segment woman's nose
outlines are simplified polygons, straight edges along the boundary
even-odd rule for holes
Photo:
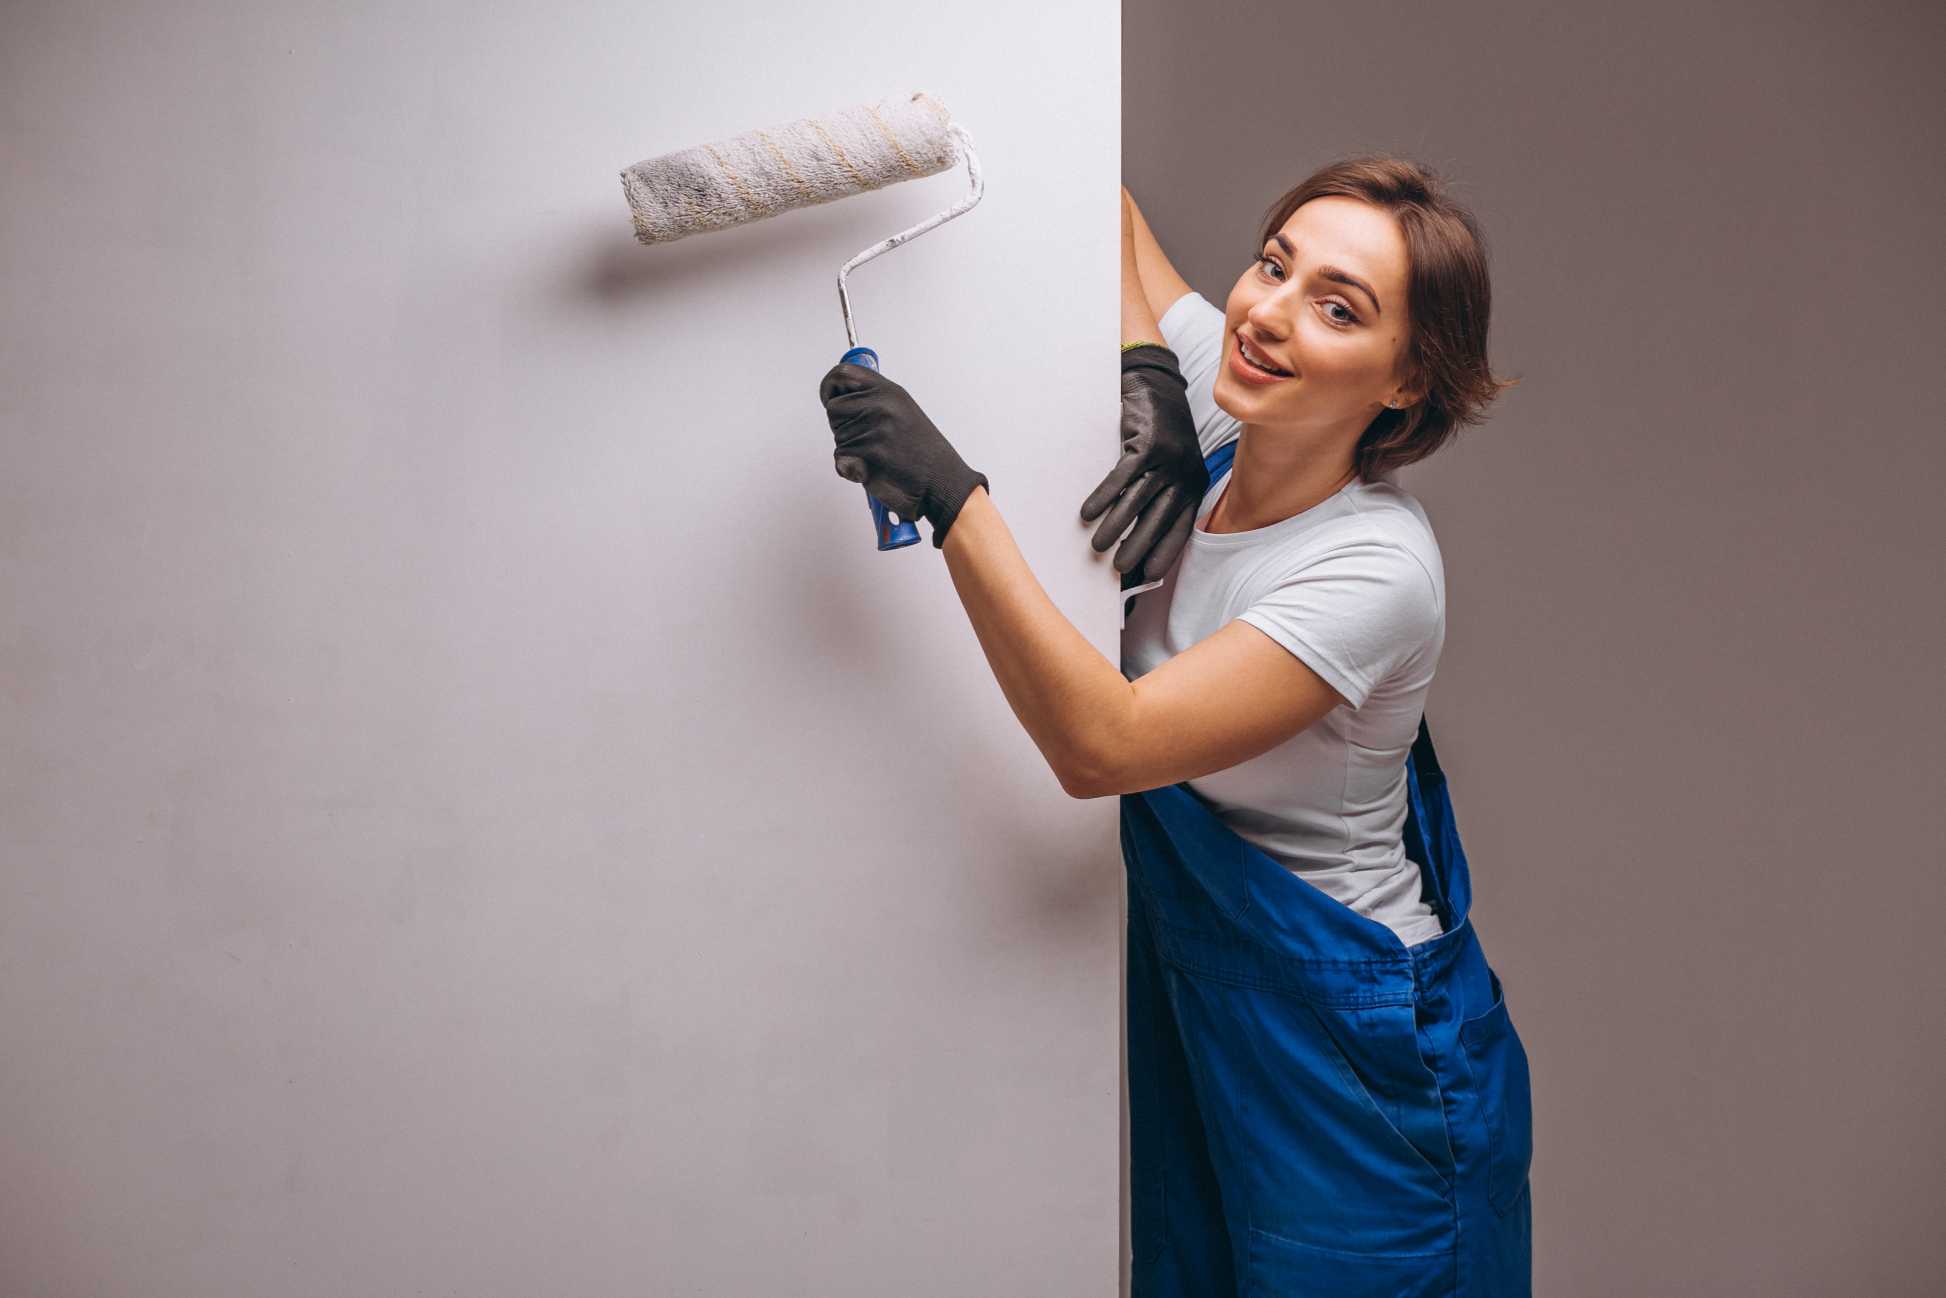
[[[1289,336],[1291,329],[1285,306],[1276,297],[1256,304],[1246,314],[1246,319],[1254,333],[1269,342],[1281,342]]]

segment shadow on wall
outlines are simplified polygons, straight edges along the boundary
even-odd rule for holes
[[[602,226],[582,274],[574,278],[569,289],[578,301],[592,299],[614,307],[631,308],[658,295],[680,294],[697,286],[719,281],[727,295],[757,284],[759,292],[775,284],[749,278],[757,267],[785,268],[797,285],[806,265],[829,262],[824,291],[829,295],[834,359],[844,348],[844,333],[836,286],[838,269],[854,255],[942,209],[965,189],[960,172],[949,172],[910,184],[787,212],[768,219],[649,247],[636,242],[621,195],[617,195],[617,220]],[[901,249],[855,270],[850,278],[855,313],[861,312],[861,290],[887,260],[896,268]]]

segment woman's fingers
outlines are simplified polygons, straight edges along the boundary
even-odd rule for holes
[[[1142,454],[1139,448],[1132,446],[1125,450],[1108,474],[1082,504],[1080,517],[1083,522],[1091,522],[1118,497],[1141,468]],[[1097,546],[1098,551],[1106,546]]]
[[[1151,552],[1159,538],[1174,522],[1182,500],[1181,490],[1172,485],[1162,490],[1141,513],[1134,527],[1117,551],[1113,564],[1119,572],[1128,573]]]
[[[877,371],[865,366],[841,362],[832,367],[819,381],[819,400],[827,405],[841,398],[887,386],[890,382]]]
[[[1167,572],[1185,546],[1198,514],[1192,503],[1184,501],[1177,509],[1174,521],[1162,538],[1143,560],[1144,575],[1154,576]]]
[[[1097,552],[1104,552],[1110,548],[1147,504],[1164,486],[1166,480],[1156,471],[1147,471],[1123,492],[1103,517],[1090,543]]]

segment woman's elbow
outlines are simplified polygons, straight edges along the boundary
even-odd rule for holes
[[[1062,789],[1071,798],[1084,800],[1114,795],[1120,792],[1113,774],[1099,767],[1076,764],[1058,772]]]

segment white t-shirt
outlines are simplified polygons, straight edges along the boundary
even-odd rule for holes
[[[1315,670],[1347,700],[1309,728],[1253,759],[1187,782],[1226,826],[1332,898],[1394,931],[1406,947],[1438,935],[1442,926],[1420,896],[1419,868],[1404,853],[1402,835],[1408,796],[1406,765],[1443,644],[1445,620],[1444,566],[1427,516],[1415,498],[1393,483],[1354,481],[1323,502],[1268,527],[1218,535],[1202,530],[1208,515],[1235,476],[1232,468],[1206,493],[1186,545],[1157,588],[1145,590],[1126,611],[1121,646],[1123,675],[1133,681],[1237,618],[1257,628]],[[1213,382],[1225,355],[1224,312],[1192,291],[1174,302],[1158,323],[1187,380],[1189,401],[1204,454],[1240,436],[1241,424],[1213,401]]]

